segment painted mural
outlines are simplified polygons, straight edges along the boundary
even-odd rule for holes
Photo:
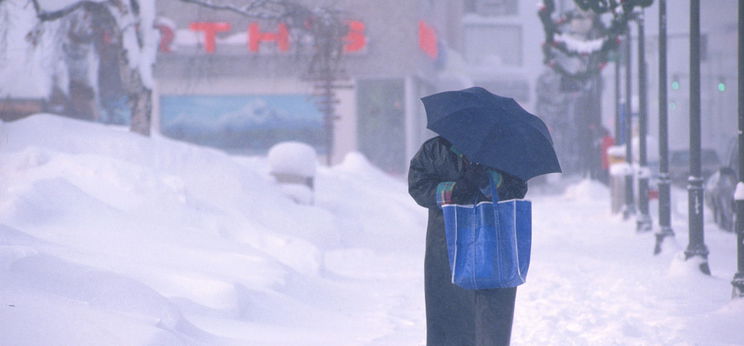
[[[325,132],[323,124],[323,116],[317,109],[311,98],[302,94],[284,94],[280,95],[176,95],[160,96],[160,124],[162,133],[171,138],[223,149],[227,151],[250,154],[263,154],[276,143],[289,140],[303,142],[314,146],[318,152],[325,152],[324,144]]]

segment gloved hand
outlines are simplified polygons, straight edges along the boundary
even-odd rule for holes
[[[481,188],[487,187],[489,182],[488,174],[484,168],[476,164],[470,164],[465,167],[462,177],[456,181],[452,193],[452,198],[455,203],[473,203],[479,195]]]
[[[482,189],[487,187],[489,183],[489,174],[486,169],[482,166],[478,164],[470,164],[465,167],[465,170],[462,179],[467,181],[470,185],[479,189]]]
[[[519,179],[512,177],[508,177],[504,182],[500,188],[499,186],[499,192],[502,199],[520,199],[524,197],[528,190],[528,184]]]
[[[474,186],[468,181],[462,178],[457,180],[452,191],[452,202],[455,203],[468,204],[473,202],[475,197],[478,192],[478,188]]]

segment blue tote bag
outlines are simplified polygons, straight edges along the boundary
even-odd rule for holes
[[[515,287],[524,283],[530,262],[531,240],[531,202],[526,200],[513,200],[501,201],[492,181],[491,185],[492,200],[471,205],[442,204],[450,267],[452,274],[452,283],[466,289],[483,289]]]

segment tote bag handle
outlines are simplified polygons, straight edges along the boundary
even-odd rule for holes
[[[489,186],[491,193],[492,201],[494,205],[500,201],[500,196],[496,187],[496,185],[493,178],[493,175],[489,173],[488,175],[489,177]]]

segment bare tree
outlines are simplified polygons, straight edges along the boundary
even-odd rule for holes
[[[131,131],[149,136],[152,107],[152,65],[156,53],[157,41],[157,35],[152,24],[154,20],[154,1],[127,0],[106,0],[102,1],[84,0],[69,1],[58,8],[46,8],[37,0],[31,0],[40,24],[65,18],[78,11],[86,11],[94,15],[102,16],[113,22],[114,34],[120,53],[118,57],[122,79],[131,104]],[[143,5],[151,8],[142,9]]]

